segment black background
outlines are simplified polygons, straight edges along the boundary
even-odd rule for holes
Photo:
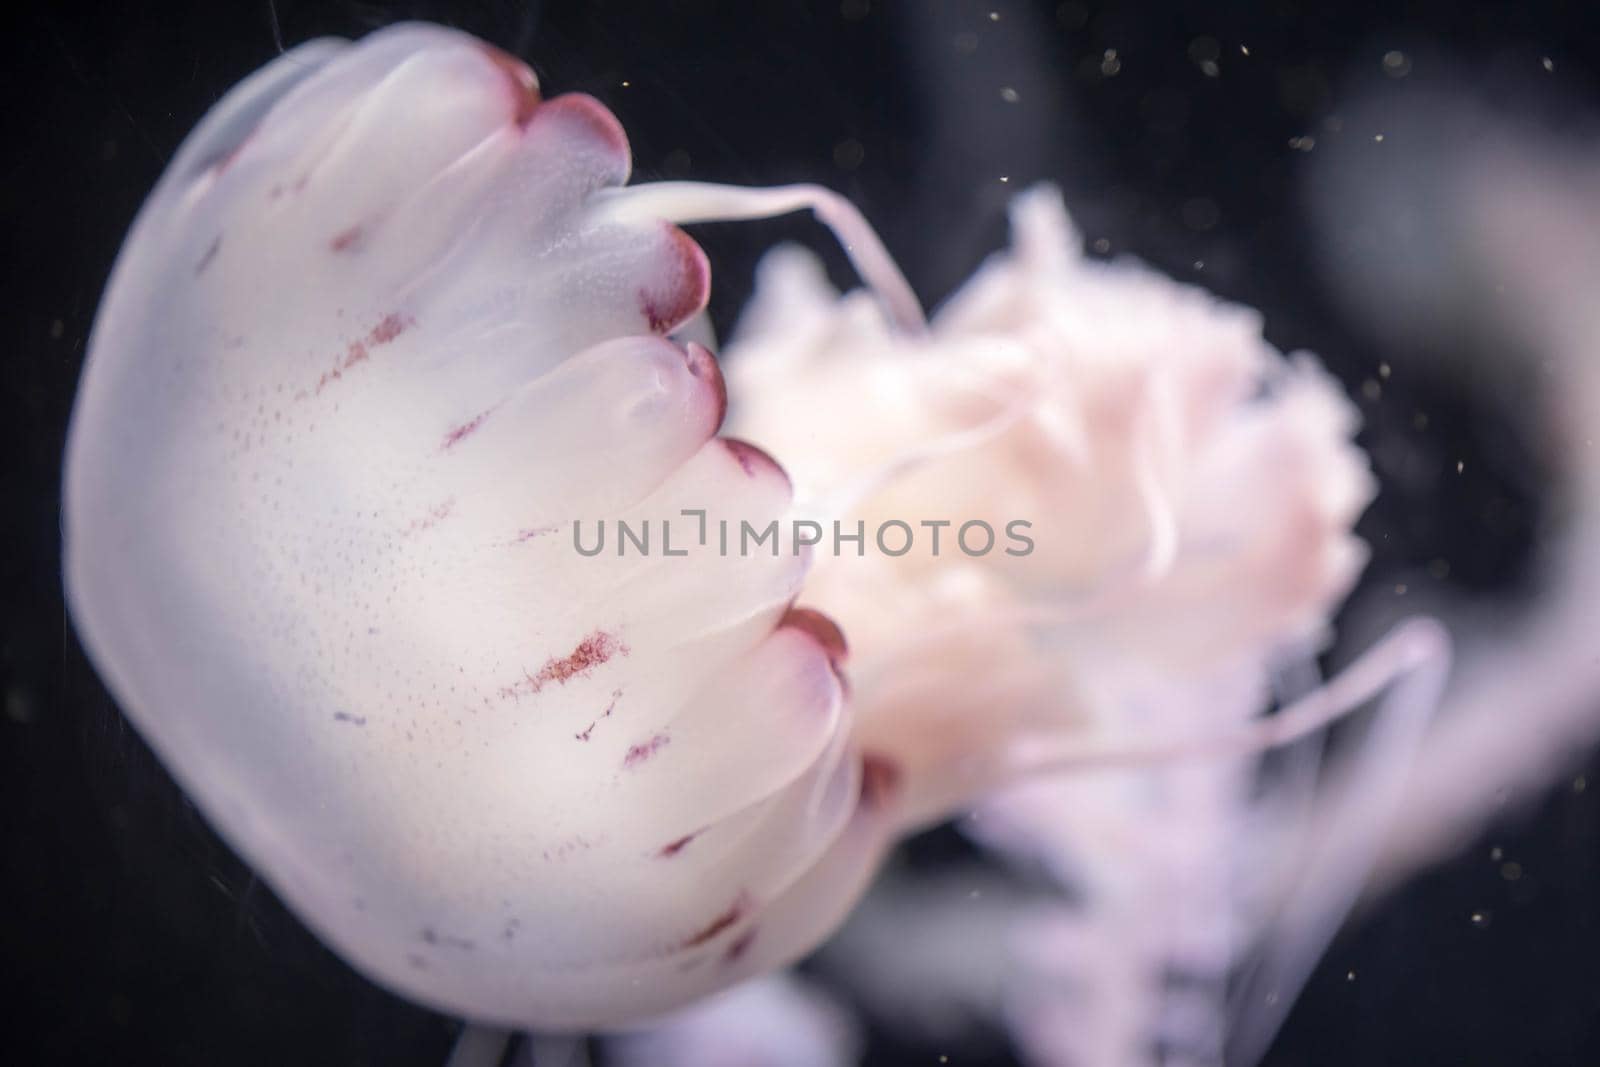
[[[631,134],[639,179],[685,176],[750,184],[819,179],[852,196],[879,227],[924,298],[934,303],[1004,239],[1004,199],[1036,178],[1057,180],[1084,231],[1184,278],[1196,276],[1224,295],[1263,308],[1274,344],[1315,349],[1354,392],[1386,360],[1397,369],[1380,400],[1365,402],[1363,442],[1378,456],[1464,458],[1468,478],[1391,480],[1360,528],[1376,549],[1369,584],[1443,557],[1454,582],[1487,595],[1517,596],[1540,519],[1544,460],[1525,445],[1527,428],[1466,379],[1431,374],[1338,311],[1317,279],[1300,188],[1309,157],[1287,145],[1338,110],[1350,79],[1376,70],[1385,51],[1407,49],[1421,78],[1431,56],[1450,54],[1486,86],[1548,78],[1542,122],[1600,102],[1600,20],[1582,4],[1190,4],[842,3],[267,3],[62,4],[32,9],[6,31],[6,169],[0,199],[5,241],[3,384],[4,716],[0,721],[1,1058],[9,1063],[236,1064],[442,1064],[456,1025],[371,987],[307,934],[207,828],[117,712],[82,655],[63,611],[59,575],[59,462],[69,407],[95,305],[130,218],[184,134],[225,89],[288,45],[325,32],[350,37],[406,16],[457,24],[531,60],[548,94],[583,89],[613,107]],[[1371,910],[1333,946],[1267,1061],[1271,1064],[1600,1064],[1600,789],[1575,787],[1576,771],[1533,810],[1493,828],[1461,855]],[[714,261],[716,323],[730,327],[760,249],[785,236],[829,246],[810,222],[697,230]],[[904,1035],[873,1034],[870,1064],[935,1063],[940,1052]],[[998,1043],[990,1055],[952,1054],[953,1063],[1011,1063]],[[946,834],[916,844],[923,858],[957,848]],[[1524,878],[1507,883],[1490,848],[1521,864]],[[1199,69],[1209,45],[1216,41],[1220,78]],[[1113,77],[1101,70],[1110,47],[1122,65]]]

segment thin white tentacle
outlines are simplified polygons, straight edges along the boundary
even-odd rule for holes
[[[513,1037],[513,1031],[502,1027],[466,1022],[455,1043],[444,1067],[498,1067],[505,1054],[508,1043]]]
[[[1262,935],[1263,955],[1235,999],[1238,1022],[1230,1035],[1228,1063],[1257,1063],[1279,1030],[1292,1004],[1337,930],[1371,878],[1386,837],[1386,828],[1404,798],[1410,771],[1440,701],[1452,657],[1443,627],[1431,621],[1420,631],[1413,620],[1394,630],[1378,647],[1391,646],[1398,654],[1388,660],[1399,672],[1390,678],[1394,682],[1356,751],[1341,761],[1329,797],[1303,824],[1303,854],[1285,868],[1293,872],[1293,884],[1285,887],[1277,914]],[[1361,666],[1360,661],[1330,686]]]
[[[1417,618],[1405,621],[1324,686],[1271,716],[1258,718],[1228,730],[1180,739],[1121,745],[1086,743],[1079,737],[1024,739],[1012,747],[1010,767],[1019,774],[1147,766],[1164,763],[1256,754],[1297,741],[1324,728],[1400,682],[1406,690],[1430,693],[1434,704],[1449,668],[1450,644],[1447,632],[1433,619]]]
[[[920,302],[876,233],[852,203],[830,189],[809,183],[758,189],[697,182],[656,182],[600,192],[594,198],[599,219],[630,223],[662,218],[681,224],[768,218],[808,209],[833,232],[863,280],[878,297],[895,327],[909,336],[921,336],[928,328]]]

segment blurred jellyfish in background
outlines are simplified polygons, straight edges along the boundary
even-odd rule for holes
[[[1381,333],[1417,352],[1419,373],[1455,380],[1471,393],[1494,393],[1510,403],[1515,426],[1549,474],[1549,504],[1521,601],[1435,593],[1429,608],[1450,621],[1461,652],[1445,708],[1406,787],[1406,807],[1388,835],[1380,880],[1388,883],[1459,846],[1491,816],[1518,808],[1580,763],[1600,734],[1600,439],[1600,124],[1570,104],[1551,121],[1548,89],[1537,93],[1525,84],[1492,102],[1448,57],[1431,57],[1430,72],[1398,85],[1370,85],[1353,100],[1346,119],[1356,129],[1380,131],[1381,142],[1360,138],[1332,145],[1309,172],[1308,200],[1319,231],[1322,262],[1334,291]],[[1387,605],[1379,597],[1357,611],[1367,626],[1381,626]]]

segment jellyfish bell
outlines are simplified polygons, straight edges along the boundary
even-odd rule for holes
[[[227,95],[187,139],[139,214],[116,264],[91,339],[64,460],[65,582],[74,621],[90,656],[124,711],[206,815],[304,921],[362,972],[417,1000],[476,1019],[559,1030],[610,1026],[672,1007],[803,954],[841,917],[883,847],[893,771],[855,746],[837,672],[844,645],[825,618],[789,609],[809,562],[804,551],[753,553],[575,553],[575,524],[628,519],[636,531],[694,509],[707,520],[764,523],[790,507],[784,472],[756,448],[717,437],[726,398],[715,358],[670,336],[707,301],[707,260],[671,220],[819,208],[869,259],[877,245],[846,205],[808,187],[734,194],[683,184],[632,196],[627,141],[612,115],[585,95],[541,99],[531,71],[465,35],[426,25],[398,25],[353,44],[320,40],[289,51]]]

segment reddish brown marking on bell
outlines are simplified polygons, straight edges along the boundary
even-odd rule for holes
[[[722,424],[726,414],[727,404],[727,387],[718,362],[714,355],[703,346],[695,342],[689,342],[685,348],[686,363],[692,375],[697,379],[706,383],[713,393],[715,406],[715,415],[712,427],[713,431]]]
[[[902,775],[897,764],[885,757],[874,753],[865,753],[862,758],[862,770],[859,803],[862,808],[878,809],[884,806],[899,787]]]
[[[613,635],[601,631],[597,631],[582,640],[572,653],[565,657],[549,660],[538,674],[542,681],[555,681],[562,684],[573,677],[587,674],[594,668],[608,661],[621,647]]]
[[[663,334],[669,331],[668,320],[660,311],[648,292],[641,288],[638,292],[638,297],[641,312],[651,333]]]
[[[828,656],[831,665],[837,668],[848,658],[848,647],[842,632],[829,616],[810,608],[790,607],[780,621],[779,627],[796,629],[814,638]]]
[[[752,902],[747,892],[741,892],[727,909],[716,917],[704,928],[681,943],[680,948],[685,949],[695,948],[707,943],[742,919],[750,909]]]
[[[362,338],[349,342],[343,356],[336,360],[334,366],[319,377],[314,392],[319,395],[329,384],[342,379],[345,371],[371,358],[371,348],[389,343],[414,324],[414,320],[398,313],[389,313]]]
[[[704,308],[710,292],[710,268],[705,254],[691,238],[676,226],[663,222],[668,242],[670,262],[664,271],[664,285],[654,291],[641,289],[638,295],[642,312],[650,331],[659,334],[669,333]]]
[[[522,543],[557,531],[559,527],[551,525],[541,527],[525,529],[520,532],[514,543]]]
[[[660,849],[656,855],[660,858],[669,858],[677,855],[703,831],[696,831],[685,835],[667,844]]]
[[[731,964],[736,962],[747,953],[756,938],[758,928],[752,927],[743,933],[729,945],[722,958],[724,964]]]
[[[631,165],[631,152],[625,132],[620,123],[608,109],[592,96],[581,93],[566,93],[546,101],[536,112],[532,119],[537,122],[567,121],[587,128],[589,134],[615,156],[615,165],[621,177]]]
[[[525,63],[508,53],[494,46],[480,43],[479,46],[492,63],[504,73],[514,103],[513,120],[520,127],[526,127],[541,102],[536,75]]]
[[[362,227],[358,224],[350,227],[334,236],[330,242],[330,247],[333,252],[340,253],[350,251],[356,246],[363,236]]]
[[[436,525],[448,517],[452,510],[455,500],[451,498],[434,507],[426,515],[414,520],[401,531],[401,536],[410,536],[424,531]]]
[[[624,757],[623,766],[629,768],[639,765],[670,743],[670,737],[664,734],[657,734],[647,741],[630,747]]]
[[[212,263],[220,250],[221,238],[220,233],[213,240],[197,263],[193,272],[196,277],[200,276]]]
[[[479,413],[467,422],[452,429],[445,436],[441,444],[441,450],[448,450],[479,428],[496,408],[491,408]]]
[[[390,312],[371,331],[366,339],[373,345],[380,345],[389,343],[414,324],[414,320],[397,312]]]
[[[733,438],[721,438],[722,442],[726,449],[737,462],[745,474],[753,478],[757,477],[763,469],[775,474],[787,484],[791,484],[785,471],[771,456],[761,449],[747,442]]]
[[[629,649],[612,634],[598,630],[583,639],[569,656],[549,659],[535,674],[525,671],[521,679],[509,686],[501,687],[501,697],[517,697],[524,694],[537,694],[549,683],[563,684],[575,677],[585,676],[617,655],[628,655]],[[613,703],[604,714],[609,714],[620,691],[613,692]]]
[[[593,730],[598,722],[611,716],[622,694],[622,690],[618,689],[613,691],[611,700],[601,715],[580,733],[574,735],[579,741],[588,741]]]

